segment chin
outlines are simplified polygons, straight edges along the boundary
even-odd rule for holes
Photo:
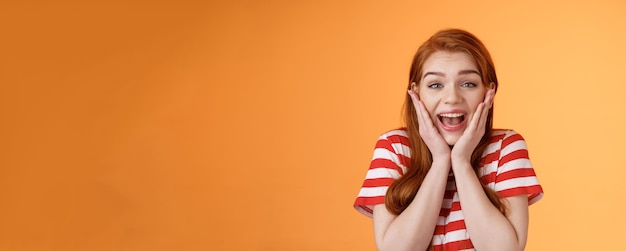
[[[461,136],[451,135],[444,135],[444,139],[449,146],[451,146],[455,145],[460,137]]]

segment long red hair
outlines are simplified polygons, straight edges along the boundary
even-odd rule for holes
[[[432,164],[432,155],[420,135],[418,129],[418,121],[415,108],[410,96],[406,94],[404,106],[404,118],[411,147],[411,162],[404,175],[392,183],[386,194],[385,205],[390,212],[398,215],[407,208],[414,198]],[[430,55],[437,51],[460,52],[466,53],[473,58],[478,68],[483,84],[487,85],[491,83],[495,84],[494,88],[497,92],[498,83],[493,62],[489,53],[483,43],[474,35],[466,31],[458,29],[446,29],[436,33],[420,46],[415,55],[411,66],[407,90],[411,88],[412,83],[419,85],[421,80],[423,64]],[[493,106],[489,111],[485,129],[485,133],[472,155],[471,163],[479,179],[478,169],[480,165],[481,156],[488,143],[492,131],[493,111]],[[506,207],[497,193],[483,184],[483,189],[490,200],[502,213],[506,215]]]

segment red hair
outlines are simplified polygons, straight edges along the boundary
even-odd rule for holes
[[[466,53],[474,59],[484,85],[495,84],[493,88],[497,91],[498,83],[493,62],[489,53],[483,43],[474,35],[466,31],[458,29],[446,29],[436,33],[420,46],[415,55],[411,66],[407,90],[411,88],[412,82],[419,86],[421,80],[423,64],[434,52],[441,51]],[[418,129],[418,121],[415,108],[411,98],[407,93],[404,105],[404,118],[411,147],[411,161],[404,175],[392,183],[387,192],[385,199],[385,205],[391,213],[398,215],[407,208],[414,198],[432,164],[432,155],[420,135]],[[477,170],[480,165],[481,155],[488,144],[488,140],[492,131],[493,107],[489,109],[484,136],[472,154],[471,163],[480,180]],[[506,207],[497,193],[483,184],[483,188],[490,201],[505,215]]]

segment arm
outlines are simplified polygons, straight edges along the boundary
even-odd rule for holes
[[[506,198],[504,198],[506,204],[508,208],[508,216],[503,215],[489,200],[485,194],[481,184],[468,162],[465,164],[453,165],[460,202],[462,206],[465,219],[465,223],[473,244],[477,250],[523,250],[526,244],[528,228],[528,196],[524,194]]]
[[[448,175],[450,170],[450,149],[433,124],[427,111],[417,95],[412,89],[408,91],[416,109],[420,135],[426,144],[432,155],[433,162],[414,199],[404,211],[397,216],[390,213],[383,204],[377,205],[373,208],[374,230],[377,248],[381,250],[425,250],[431,243],[441,208],[446,187]],[[411,156],[418,159],[418,156]]]
[[[424,180],[414,199],[406,209],[399,215],[394,215],[387,210],[384,204],[374,205],[373,212],[374,233],[377,247],[379,251],[390,250],[398,251],[405,250],[425,250],[430,244],[440,211],[443,199],[450,166],[449,161],[442,161],[440,162],[434,162]]]
[[[473,244],[477,250],[523,250],[526,242],[528,227],[528,196],[524,194],[504,199],[509,211],[507,216],[503,215],[489,200],[483,190],[482,185],[470,164],[471,154],[484,134],[487,115],[495,92],[490,90],[486,94],[485,101],[479,104],[466,129],[453,148],[451,156],[452,169],[455,175],[457,189],[465,220],[466,227]]]

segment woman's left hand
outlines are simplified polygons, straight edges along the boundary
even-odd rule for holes
[[[459,161],[471,161],[471,156],[474,150],[478,145],[485,132],[485,128],[488,115],[495,94],[495,90],[491,89],[486,92],[485,100],[479,104],[462,136],[459,139],[452,149],[451,154],[451,158],[454,168],[454,162]]]

